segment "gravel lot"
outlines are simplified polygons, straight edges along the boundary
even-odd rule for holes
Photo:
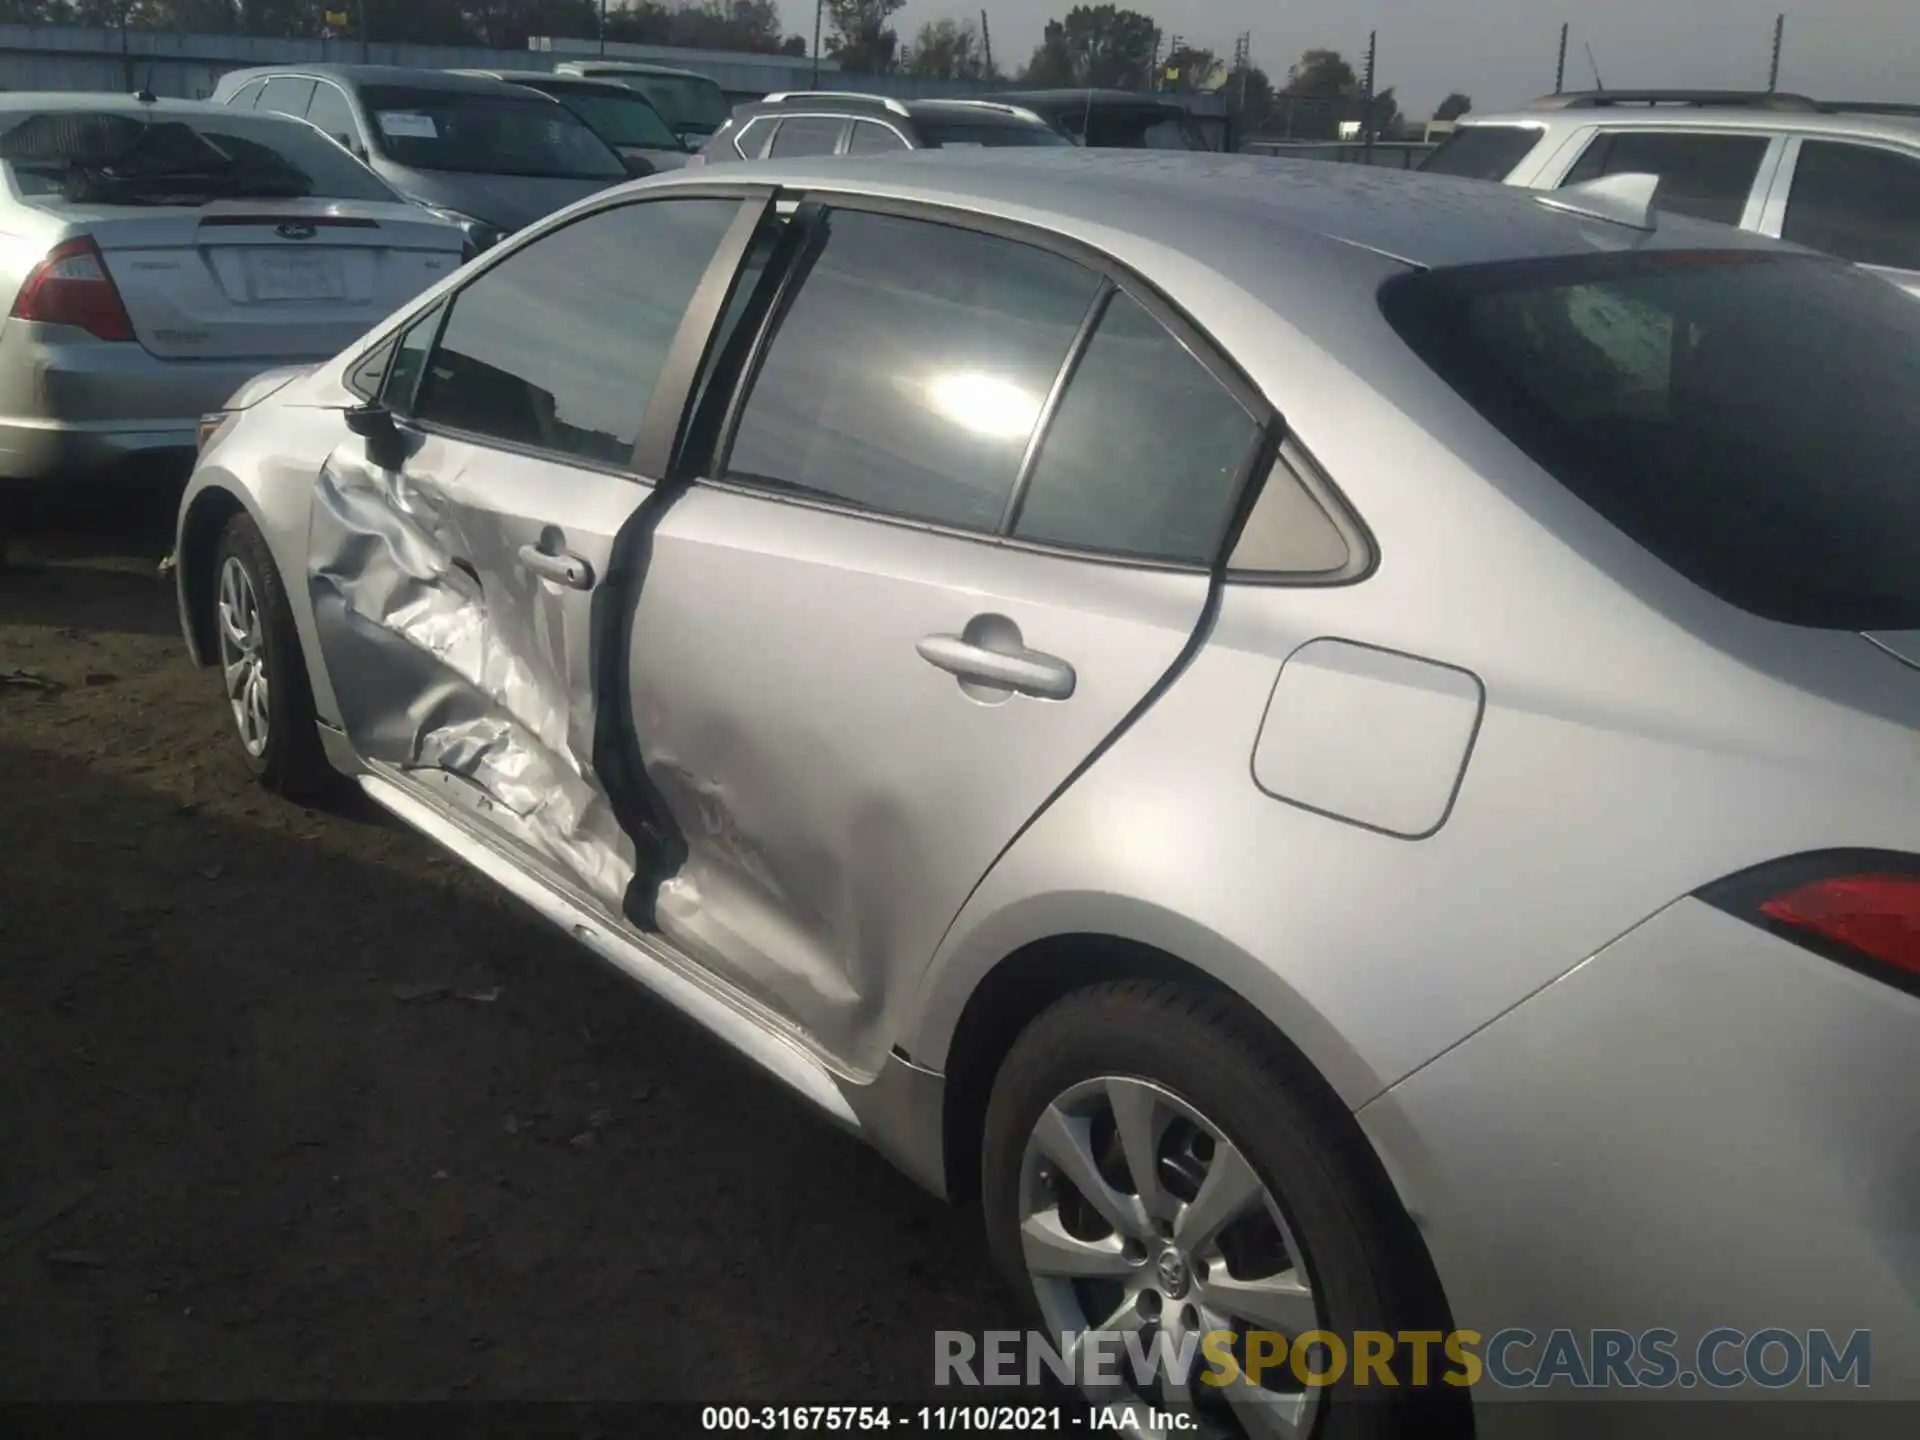
[[[186,665],[168,584],[157,573],[165,526],[130,510],[110,525],[41,520],[0,575],[0,1351],[0,1399],[560,1398],[859,1402],[921,1395],[930,1379],[934,1330],[1004,1326],[1012,1307],[990,1276],[975,1216],[944,1208],[700,1033],[374,813],[303,811],[258,792],[230,753],[216,681]]]

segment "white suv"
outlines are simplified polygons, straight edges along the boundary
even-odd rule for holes
[[[1546,190],[1622,172],[1654,173],[1662,178],[1658,204],[1669,211],[1739,226],[1846,258],[1880,271],[1912,293],[1920,294],[1920,106],[1824,102],[1778,93],[1687,91],[1610,91],[1549,96],[1509,114],[1467,117],[1422,167],[1427,170]]]

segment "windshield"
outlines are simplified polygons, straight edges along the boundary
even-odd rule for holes
[[[704,77],[624,73],[609,73],[600,78],[616,80],[640,92],[653,104],[673,128],[710,136],[730,118],[730,107],[718,83]]]
[[[393,162],[416,169],[529,177],[610,180],[625,179],[626,171],[616,155],[566,108],[541,95],[495,94],[448,89],[366,86],[361,96],[374,121],[375,145]]]
[[[108,111],[49,111],[24,115],[0,134],[0,158],[10,165],[23,197],[58,197],[74,203],[163,205],[203,203],[218,198],[316,198],[379,202],[398,202],[398,194],[342,148],[301,121],[233,112],[187,113],[159,110],[148,112]]]
[[[1762,251],[1649,253],[1494,265],[1408,277],[1383,291],[1384,314],[1428,365],[1539,465],[1641,546],[1712,594],[1764,618],[1802,626],[1860,630],[1920,628],[1920,494],[1912,465],[1920,446],[1920,303],[1868,272],[1826,258]]]
[[[617,92],[591,88],[574,89],[559,87],[549,92],[608,144],[617,147],[680,150],[685,148],[658,111],[642,95],[632,91]]]
[[[1072,142],[1045,125],[933,121],[919,120],[918,128],[929,146],[950,148],[983,147],[1070,146]]]

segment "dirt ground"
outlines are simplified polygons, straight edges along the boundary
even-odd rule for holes
[[[230,753],[216,681],[186,664],[169,585],[156,571],[167,535],[150,517],[124,513],[113,525],[42,519],[0,573],[0,1362],[0,1399],[546,1398],[863,1403],[925,1394],[937,1330],[1004,1327],[1012,1305],[990,1276],[976,1215],[946,1209],[678,1017],[520,912],[419,839],[369,814],[301,810],[259,792]]]

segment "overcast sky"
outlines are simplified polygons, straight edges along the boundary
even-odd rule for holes
[[[1184,0],[1138,0],[1132,7],[1151,13],[1164,31],[1230,57],[1236,35],[1251,30],[1254,59],[1280,84],[1289,65],[1307,48],[1338,48],[1359,68],[1370,28],[1379,31],[1379,86],[1395,85],[1405,113],[1424,115],[1451,89],[1466,92],[1483,112],[1552,91],[1559,25],[1572,23],[1567,66],[1568,88],[1592,86],[1583,43],[1591,45],[1604,82],[1614,88],[1686,85],[1715,88],[1765,88],[1774,15],[1788,11],[1780,87],[1830,98],[1920,101],[1920,0],[1633,0],[1589,0],[1582,6],[1530,0]],[[1070,0],[986,0],[996,61],[1005,69],[1025,65],[1047,19],[1065,14]],[[927,20],[978,13],[978,0],[910,0],[895,22],[905,42]]]

